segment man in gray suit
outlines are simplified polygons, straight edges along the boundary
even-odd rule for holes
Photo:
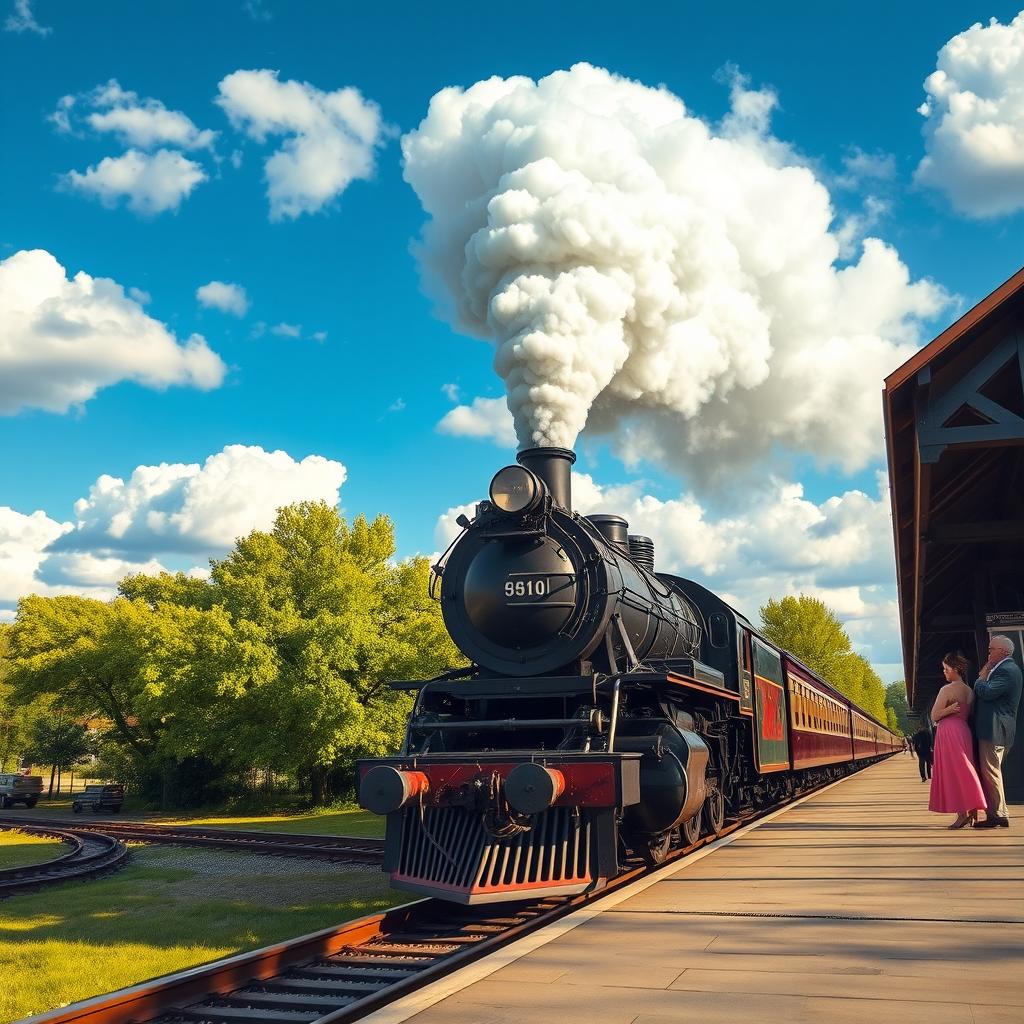
[[[986,819],[977,823],[976,828],[1009,827],[1008,812],[1005,799],[1001,767],[1004,756],[1014,742],[1016,719],[1022,691],[1022,672],[1013,659],[1014,644],[1007,636],[993,635],[990,640],[988,660],[981,670],[974,687],[975,732],[978,739],[980,776],[988,803]]]

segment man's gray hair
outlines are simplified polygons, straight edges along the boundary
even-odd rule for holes
[[[1014,653],[1015,647],[1014,643],[1008,636],[1000,634],[991,635],[990,642],[991,643],[999,642],[1001,647],[1005,650],[1008,655],[1012,655]]]

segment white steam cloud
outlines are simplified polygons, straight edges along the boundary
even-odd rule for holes
[[[870,237],[850,266],[839,265],[842,240],[833,230],[829,191],[768,128],[775,93],[752,90],[734,73],[731,112],[716,130],[690,113],[676,96],[583,64],[541,79],[495,78],[436,94],[420,127],[403,138],[405,174],[429,216],[419,250],[426,285],[456,326],[496,344],[495,368],[505,382],[520,444],[572,446],[581,430],[615,431],[625,448],[694,470],[756,458],[777,448],[815,452],[821,462],[859,469],[880,451],[879,390],[881,379],[918,345],[920,320],[938,314],[949,298],[930,281],[913,282],[894,249]]]

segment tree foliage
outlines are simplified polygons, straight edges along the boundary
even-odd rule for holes
[[[817,598],[802,594],[797,597],[789,596],[779,599],[770,599],[760,610],[763,633],[774,643],[793,654],[813,671],[835,687],[852,701],[882,722],[888,721],[884,683],[865,658],[853,651],[851,640],[835,612]]]
[[[10,681],[11,663],[9,653],[9,640],[11,625],[0,623],[0,772],[11,771],[17,768],[29,745],[31,732],[34,722],[49,713],[51,701],[47,699],[27,701],[18,698]]]
[[[901,680],[889,684],[886,688],[886,705],[893,714],[897,724],[897,731],[907,736],[911,735],[916,731],[910,720],[910,712],[907,701],[906,686],[905,682]]]
[[[52,795],[54,773],[58,773],[77,764],[94,751],[94,743],[84,725],[71,719],[65,714],[58,712],[52,715],[35,720],[29,731],[26,757],[33,762],[51,766],[50,791]]]
[[[762,630],[767,638],[780,647],[794,654],[818,675],[837,686],[836,680],[842,677],[845,664],[852,652],[850,639],[838,618],[821,600],[802,594],[798,597],[788,596],[778,599],[770,599],[760,610]]]
[[[192,789],[200,779],[259,767],[306,778],[315,799],[326,799],[328,772],[350,777],[356,757],[389,753],[398,746],[411,699],[388,688],[391,679],[429,677],[459,662],[459,654],[445,631],[438,606],[427,597],[429,567],[425,557],[396,563],[392,523],[385,517],[347,523],[326,503],[301,503],[280,509],[271,531],[255,531],[241,539],[224,559],[212,562],[209,580],[179,574],[137,575],[122,580],[117,600],[107,603],[79,597],[25,598],[10,633],[10,675],[13,688],[23,701],[43,693],[53,695],[72,715],[100,715],[111,723],[111,737],[133,761],[140,777],[162,778],[165,798],[171,775],[187,776]],[[104,760],[118,763],[111,751]]]

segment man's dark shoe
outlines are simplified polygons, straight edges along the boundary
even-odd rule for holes
[[[1001,817],[990,817],[976,823],[974,827],[979,829],[994,828],[998,827],[1009,828],[1009,819]]]

